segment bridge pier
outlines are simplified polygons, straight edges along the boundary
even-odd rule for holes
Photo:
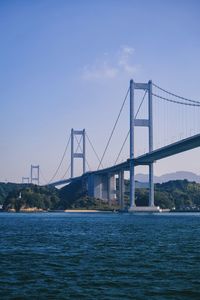
[[[111,207],[111,203],[116,197],[116,183],[115,176],[110,174],[92,174],[88,176],[88,196],[107,201]]]
[[[149,166],[149,205],[150,207],[154,207],[154,188],[153,173],[153,164],[152,162]]]
[[[123,210],[124,210],[124,172],[122,169],[119,173],[119,199],[120,209]]]
[[[132,79],[130,82],[130,209],[133,209],[135,206],[135,180],[134,163],[134,120],[135,122],[134,113],[134,83]]]
[[[108,195],[108,204],[110,208],[111,206],[111,176],[109,172],[107,176],[107,181]]]
[[[88,196],[104,200],[104,201],[108,201],[109,206],[111,207],[113,199],[114,200],[116,200],[116,181],[115,174],[108,173],[106,174],[90,174],[88,177],[88,182],[87,187],[88,185]],[[124,193],[125,189],[124,182],[124,170],[121,170],[118,174],[118,182],[119,186],[118,197],[117,197],[119,202],[120,208],[122,211],[124,208]]]

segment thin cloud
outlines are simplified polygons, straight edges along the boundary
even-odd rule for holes
[[[82,77],[86,80],[90,80],[103,79],[101,78],[107,79],[111,79],[116,77],[118,72],[118,70],[117,68],[110,65],[105,61],[100,62],[102,63],[91,65],[90,67],[89,65],[84,67]]]
[[[136,71],[136,66],[134,66],[133,61],[132,63],[134,53],[134,49],[132,47],[126,46],[122,46],[124,47],[121,47],[119,54],[118,64],[121,69],[125,72],[130,74],[134,74]]]
[[[126,46],[122,46],[115,54],[111,56],[107,53],[100,59],[94,63],[93,64],[84,66],[82,73],[82,78],[85,80],[94,80],[109,79],[113,79],[121,75],[134,75],[137,70],[137,69],[133,62],[134,50],[132,47]]]

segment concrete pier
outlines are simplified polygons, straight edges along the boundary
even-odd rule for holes
[[[129,208],[129,210],[128,211],[132,213],[155,213],[157,212],[158,213],[163,211],[159,208],[161,207],[151,206],[138,206],[136,207],[137,206]]]
[[[114,175],[106,174],[90,174],[88,180],[88,196],[93,197],[104,200],[108,201],[111,205],[111,201],[115,199],[116,199],[116,180]]]
[[[124,172],[123,170],[119,172],[119,199],[120,209],[123,210],[124,210],[124,189],[125,191],[124,182]]]

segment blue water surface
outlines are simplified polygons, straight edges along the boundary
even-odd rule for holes
[[[200,299],[200,214],[171,214],[143,215],[108,213],[0,213],[0,299],[100,299],[187,299]]]

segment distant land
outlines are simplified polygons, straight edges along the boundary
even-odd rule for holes
[[[81,179],[78,179],[65,186],[59,190],[50,186],[38,186],[31,184],[26,184],[0,183],[0,205],[3,205],[1,211],[31,212],[42,211],[58,211],[82,209],[87,210],[99,210],[103,211],[120,209],[120,204],[118,199],[113,199],[111,208],[108,203],[108,201],[87,196],[87,191]],[[183,180],[172,180],[162,183],[157,183],[154,185],[155,197],[155,205],[163,209],[169,209],[181,211],[200,211],[200,183],[190,182],[185,179]],[[149,199],[149,190],[146,188],[138,189],[136,188],[135,196],[136,206],[147,206]],[[124,205],[125,211],[129,206],[129,198],[130,184],[129,180],[125,180],[124,192]],[[116,189],[118,192],[119,186],[119,181],[116,179]],[[146,183],[142,183],[143,187]]]
[[[200,183],[200,175],[198,175],[192,172],[184,171],[177,171],[179,172],[170,173],[159,176],[154,176],[154,182],[156,183],[160,183],[167,182],[173,180],[183,180],[185,179],[191,182],[193,182]],[[146,174],[138,173],[136,176],[136,180],[143,183],[146,182],[148,182],[148,175]]]

